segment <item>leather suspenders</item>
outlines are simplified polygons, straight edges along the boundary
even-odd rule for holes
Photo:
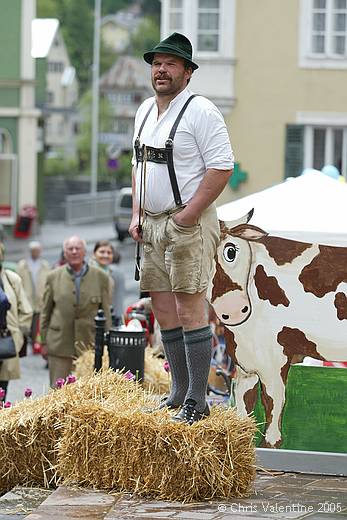
[[[165,148],[156,148],[147,146],[146,148],[147,160],[159,163],[166,163],[168,167],[168,171],[175,202],[177,206],[181,206],[182,202],[174,166],[173,155],[174,137],[181,119],[185,111],[189,104],[196,95],[194,94],[189,97],[183,106],[176,119],[172,127],[168,138],[165,143]],[[134,146],[136,155],[137,163],[142,162],[144,158],[143,155],[143,150],[140,146],[140,136],[148,117],[155,103],[153,103],[146,114],[144,119],[141,124],[139,130]]]

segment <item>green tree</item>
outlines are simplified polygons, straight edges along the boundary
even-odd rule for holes
[[[144,18],[131,38],[131,47],[133,54],[139,56],[143,55],[144,51],[148,50],[152,48],[157,44],[160,39],[160,31],[159,26],[154,19],[150,17]]]
[[[161,3],[160,0],[141,0],[141,7],[142,11],[145,16],[149,15],[149,16],[153,17],[158,25],[160,24]]]
[[[57,18],[59,13],[59,8],[57,0],[37,0],[37,17],[40,18]]]
[[[81,92],[85,92],[91,82],[92,72],[91,68],[93,60],[93,33],[94,29],[93,20],[93,14],[85,0],[66,2],[65,6],[64,19],[62,22],[63,36],[64,36],[72,64],[76,69],[78,78],[80,82]]]

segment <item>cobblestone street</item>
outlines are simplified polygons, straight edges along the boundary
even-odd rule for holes
[[[17,488],[0,499],[0,520],[20,519],[35,520],[67,520],[80,519],[84,520],[161,519],[210,520],[249,520],[257,518],[265,519],[294,520],[342,520],[347,517],[347,479],[343,478],[287,473],[268,473],[258,472],[255,489],[247,499],[233,499],[226,501],[216,501],[188,504],[144,499],[127,494],[107,494],[100,491],[92,491],[60,487],[51,493],[46,490],[30,490],[23,488]]]

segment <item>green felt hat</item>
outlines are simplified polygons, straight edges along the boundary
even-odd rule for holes
[[[143,55],[144,59],[147,63],[152,64],[153,58],[156,53],[171,54],[187,60],[190,64],[193,70],[196,70],[199,66],[192,61],[192,47],[191,43],[187,37],[179,33],[175,32],[165,39],[160,42],[151,50],[147,52]]]

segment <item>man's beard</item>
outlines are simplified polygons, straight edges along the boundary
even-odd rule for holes
[[[158,96],[162,95],[166,96],[167,95],[174,94],[179,91],[182,90],[182,82],[179,82],[179,80],[173,81],[172,78],[165,76],[161,76],[152,79],[152,84],[153,88],[157,94]],[[159,80],[165,80],[168,82],[164,85],[161,85],[157,86],[156,82]]]

